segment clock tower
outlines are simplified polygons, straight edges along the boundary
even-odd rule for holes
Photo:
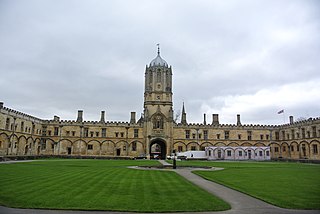
[[[165,60],[161,58],[159,44],[156,58],[152,60],[150,64],[146,66],[145,75],[144,107],[144,133],[147,138],[145,138],[147,147],[146,149],[148,157],[153,158],[165,159],[171,152],[172,148],[173,119],[172,86],[172,69]]]

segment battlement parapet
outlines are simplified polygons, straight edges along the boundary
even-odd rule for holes
[[[60,126],[96,126],[105,127],[111,126],[130,127],[141,127],[142,125],[143,124],[136,123],[132,123],[120,121],[108,121],[104,122],[96,121],[88,121],[78,122],[74,120],[58,120],[60,121],[54,120],[46,120],[43,122],[47,125]]]
[[[285,128],[294,128],[302,126],[308,126],[318,124],[320,123],[320,117],[316,117],[318,118],[310,118],[303,120],[296,121],[290,124],[291,123],[288,123],[274,126],[278,129]]]
[[[8,108],[3,106],[4,107],[0,108],[0,113],[5,114],[11,116],[15,118],[17,118],[30,121],[36,123],[40,123],[40,124],[44,122],[45,121],[41,119],[27,114],[21,112],[13,109]]]
[[[206,124],[192,123],[184,124],[178,123],[180,124],[175,124],[174,127],[180,128],[191,129],[189,128],[200,129],[273,129],[276,127],[273,125],[268,125],[250,124],[239,125],[235,124]]]

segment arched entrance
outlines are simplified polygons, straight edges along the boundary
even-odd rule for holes
[[[166,158],[166,145],[164,141],[159,139],[155,139],[157,140],[153,140],[150,144],[149,150],[150,152],[150,159],[160,159],[165,160]]]

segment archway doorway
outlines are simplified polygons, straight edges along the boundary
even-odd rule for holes
[[[159,139],[152,141],[150,145],[149,152],[150,150],[150,159],[160,159],[165,160],[166,158],[166,145],[164,141]]]

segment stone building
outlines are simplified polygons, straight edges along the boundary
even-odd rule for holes
[[[320,160],[320,118],[311,118],[304,121],[295,122],[290,115],[290,123],[281,125],[245,125],[241,123],[240,115],[237,115],[236,124],[220,124],[218,114],[212,114],[212,123],[208,122],[205,114],[202,124],[192,124],[187,122],[187,116],[184,105],[182,109],[181,121],[175,122],[173,116],[172,68],[161,58],[159,48],[157,55],[145,69],[144,111],[141,117],[137,121],[135,112],[131,112],[130,120],[126,122],[114,122],[106,120],[104,111],[101,111],[100,121],[84,121],[83,111],[79,110],[76,120],[69,121],[63,120],[56,116],[51,120],[45,120],[5,107],[3,102],[0,103],[0,156],[58,155],[83,156],[124,157],[140,157],[165,159],[174,149],[179,152],[200,150],[205,151],[206,147],[219,148],[231,148],[233,156],[241,147],[246,148],[252,147],[265,150],[268,146],[268,153],[272,159],[301,159]]]

